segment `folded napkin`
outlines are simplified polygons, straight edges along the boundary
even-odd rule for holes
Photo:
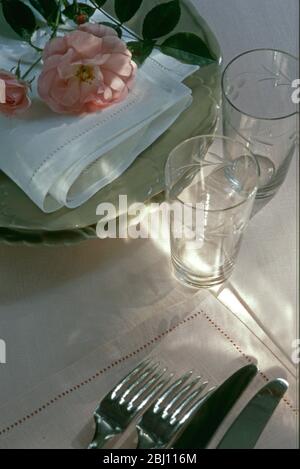
[[[135,86],[126,100],[100,112],[79,117],[54,114],[39,98],[35,86],[33,104],[28,112],[16,118],[9,118],[0,114],[0,168],[46,213],[53,212],[64,206],[74,208],[84,203],[98,191],[118,177],[131,165],[137,156],[149,146],[164,132],[169,128],[178,117],[192,102],[191,90],[181,83],[184,79],[195,71],[197,67],[182,64],[176,60],[155,51],[138,71]],[[10,70],[21,56],[29,59],[30,51],[24,43],[0,36],[0,68]]]

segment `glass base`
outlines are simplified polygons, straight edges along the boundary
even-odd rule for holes
[[[281,165],[279,169],[276,171],[274,164],[270,159],[259,155],[256,155],[257,160],[260,168],[260,172],[259,185],[256,196],[256,199],[271,199],[277,192],[284,182],[294,153],[291,152],[290,156],[286,158],[285,162]]]
[[[281,185],[277,185],[272,187],[268,187],[262,188],[257,190],[256,196],[256,200],[261,200],[270,199],[274,197],[279,189]]]
[[[195,274],[194,272],[186,270],[181,264],[179,264],[176,258],[172,257],[172,262],[174,274],[179,281],[184,284],[196,288],[209,288],[220,285],[227,281],[232,273],[233,269],[232,265],[229,267],[220,269],[217,275],[212,276]]]

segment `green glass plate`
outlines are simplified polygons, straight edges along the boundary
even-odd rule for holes
[[[173,126],[135,160],[133,164],[122,176],[100,191],[85,204],[74,210],[62,209],[52,214],[45,214],[7,177],[0,171],[0,241],[9,243],[42,244],[54,245],[63,243],[72,244],[79,241],[96,237],[95,225],[99,222],[95,210],[100,203],[109,202],[118,207],[118,196],[125,193],[128,197],[128,204],[147,201],[164,190],[164,166],[169,153],[178,144],[187,138],[201,134],[212,133],[215,129],[218,117],[220,98],[221,53],[220,48],[213,34],[207,25],[190,4],[189,0],[184,0],[182,22],[179,29],[193,31],[203,35],[216,55],[220,58],[220,63],[210,65],[201,69],[184,82],[192,89],[193,97],[193,103],[189,109],[183,113]],[[139,31],[141,22],[138,17],[129,25],[133,30]]]

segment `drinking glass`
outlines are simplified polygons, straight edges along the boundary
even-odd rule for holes
[[[262,199],[273,196],[284,181],[298,141],[298,104],[292,98],[295,93],[294,85],[299,73],[299,59],[285,52],[269,49],[256,49],[244,53],[235,58],[227,65],[222,78],[223,108],[223,131],[225,136],[241,141],[256,155],[260,170],[259,185],[256,197]]]
[[[209,135],[191,138],[178,146],[172,151],[167,161],[165,174],[167,199],[169,203],[170,217],[170,228],[171,256],[176,276],[184,282],[196,287],[208,287],[222,283],[229,277],[234,267],[244,231],[249,220],[255,198],[258,181],[258,166],[255,158],[243,144],[224,137]]]

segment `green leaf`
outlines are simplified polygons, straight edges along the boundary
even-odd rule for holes
[[[140,7],[143,1],[144,0],[115,0],[115,10],[117,17],[121,23],[127,22],[128,21],[136,14]]]
[[[56,22],[58,11],[59,6],[57,1],[55,0],[29,0],[30,4],[45,18],[48,24],[52,24]]]
[[[95,8],[94,8],[89,5],[82,3],[78,3],[76,6],[76,3],[72,3],[74,4],[68,6],[62,13],[70,19],[71,19],[75,21],[77,16],[81,14],[85,14],[89,19],[95,12]]]
[[[18,0],[2,0],[2,8],[4,17],[7,22],[15,32],[25,40],[28,41],[31,37],[37,27],[35,17],[31,9],[25,4]]]
[[[121,27],[120,28],[117,24],[108,22],[101,22],[98,24],[103,25],[109,27],[115,30],[117,33],[119,37],[120,38],[121,38],[123,33]]]
[[[181,16],[181,10],[179,0],[172,0],[172,1],[157,6],[150,11],[147,15],[144,21],[143,28],[143,37],[146,39],[155,39],[164,36],[169,33],[175,28],[179,21]]]
[[[161,51],[165,54],[173,57],[185,63],[197,65],[207,65],[217,61],[218,60],[214,57],[209,49],[202,39],[195,34],[191,33],[178,33],[170,37],[165,40],[160,47]]]
[[[99,8],[103,7],[107,0],[93,0],[93,3],[97,4],[98,8]]]
[[[152,40],[146,41],[148,40],[144,41],[136,41],[128,42],[127,45],[128,48],[131,52],[133,56],[133,60],[140,65],[144,64],[143,63],[151,53],[155,45],[155,41],[150,41]]]

